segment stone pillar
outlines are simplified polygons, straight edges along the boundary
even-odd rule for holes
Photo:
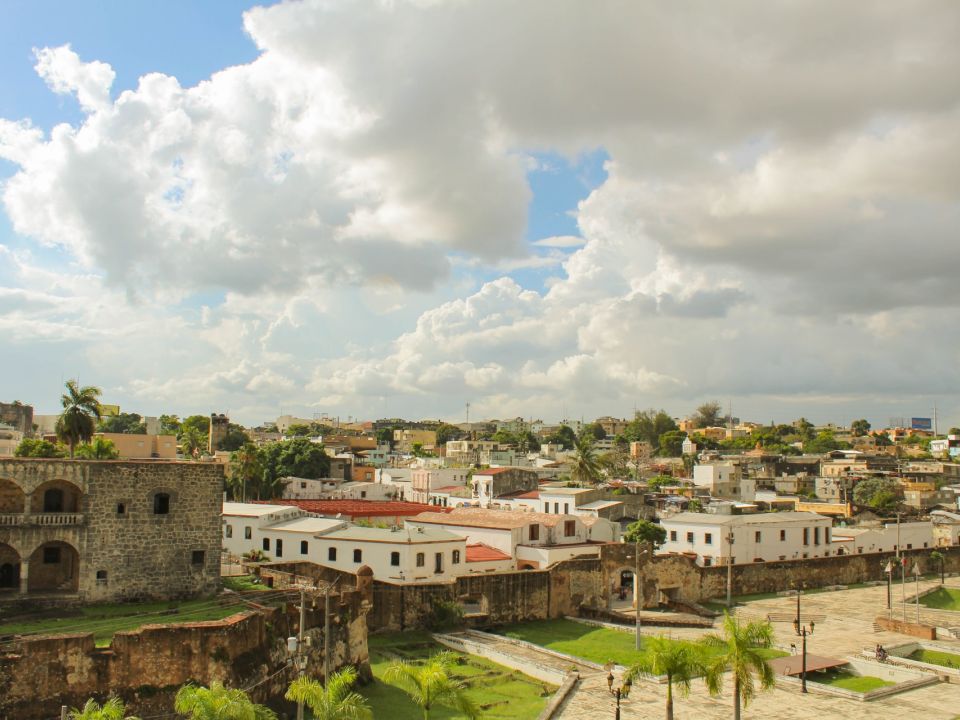
[[[20,564],[20,583],[19,590],[20,594],[26,594],[28,590],[29,561],[24,559]]]

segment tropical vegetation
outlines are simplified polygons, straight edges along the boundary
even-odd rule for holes
[[[124,702],[120,698],[112,697],[101,706],[94,700],[89,698],[82,708],[73,708],[67,714],[68,720],[140,720],[134,716],[127,716]]]
[[[424,720],[428,720],[432,709],[437,705],[451,708],[471,719],[479,717],[479,710],[466,694],[466,686],[461,682],[451,677],[451,669],[456,657],[450,651],[441,651],[434,655],[421,665],[415,665],[403,660],[397,661],[388,668],[385,674],[385,679],[398,685],[422,711]]]
[[[756,694],[758,680],[761,690],[770,689],[775,683],[775,675],[767,661],[767,655],[760,650],[771,647],[773,640],[773,630],[768,622],[742,622],[725,611],[721,633],[709,633],[700,641],[709,654],[704,667],[704,678],[709,692],[717,696],[722,690],[724,672],[730,671],[733,683],[734,720],[740,720],[741,706],[746,707]]]
[[[68,380],[65,384],[66,391],[61,398],[62,412],[56,424],[56,432],[59,439],[68,445],[70,458],[74,457],[76,446],[82,442],[90,442],[96,429],[96,425],[101,416],[99,398],[102,392],[99,388],[92,386],[79,386],[76,380]]]
[[[267,707],[253,703],[243,690],[228,688],[218,682],[212,682],[209,688],[190,684],[180,688],[175,698],[174,709],[177,713],[187,716],[191,720],[277,720],[276,714]]]
[[[660,636],[646,638],[642,653],[638,660],[629,667],[624,679],[633,682],[638,678],[646,675],[665,676],[667,680],[666,713],[666,720],[674,720],[674,686],[682,697],[689,695],[693,679],[704,673],[705,663],[703,650],[692,643],[673,640]]]
[[[351,690],[357,679],[357,670],[350,666],[338,672],[332,674],[326,686],[311,678],[301,677],[294,680],[290,685],[285,697],[294,702],[303,703],[310,709],[314,720],[356,720],[373,717],[371,710],[362,696]]]

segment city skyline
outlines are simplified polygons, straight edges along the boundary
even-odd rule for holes
[[[248,425],[287,413],[462,420],[466,401],[473,417],[632,415],[632,409],[661,408],[678,417],[715,398],[743,419],[827,423],[939,415],[941,431],[960,422],[957,387],[958,331],[947,321],[957,309],[960,158],[957,8],[927,1],[882,9],[828,4],[705,7],[556,3],[290,3],[261,8],[250,2],[110,8],[12,2],[1,11],[4,83],[0,89],[0,364],[0,397],[55,412],[62,381],[74,376],[104,389],[104,400],[144,414],[225,412]]]

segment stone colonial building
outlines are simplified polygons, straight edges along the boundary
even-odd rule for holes
[[[154,461],[97,461],[50,459],[0,459],[0,601],[36,598],[91,601],[182,598],[214,593],[219,587],[223,469],[219,464]]]

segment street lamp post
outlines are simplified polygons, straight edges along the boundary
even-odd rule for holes
[[[916,594],[916,621],[919,626],[920,623],[920,597],[919,582],[920,574],[919,563],[915,561],[913,568],[915,580]]]
[[[614,682],[615,678],[611,669],[608,673],[607,679],[608,691],[616,698],[615,720],[621,720],[621,711],[620,706],[621,698],[625,699],[629,696],[632,686],[632,681],[628,678],[622,682],[620,686],[614,688]]]
[[[884,570],[887,576],[887,602],[888,616],[892,617],[892,577],[893,569],[892,564],[889,560]]]
[[[815,622],[811,620],[808,625],[801,623],[800,602],[801,589],[797,587],[797,609],[794,624],[796,634],[802,637],[802,663],[801,686],[802,693],[807,693],[806,675],[807,657],[807,636],[813,634],[815,626]]]
[[[902,599],[903,621],[905,624],[907,621],[906,598],[906,589],[905,570],[907,561],[907,557],[903,557],[900,562],[901,572]]]

